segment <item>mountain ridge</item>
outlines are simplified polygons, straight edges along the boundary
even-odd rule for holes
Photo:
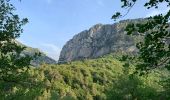
[[[130,23],[144,22],[143,21],[145,20],[142,18],[138,18],[140,19],[129,19],[120,21],[113,24],[99,24],[101,23],[92,26],[92,27],[77,34],[71,39],[64,45],[60,54],[59,61],[58,61],[59,63],[72,61],[77,60],[79,60],[89,58],[96,58],[110,53],[119,52],[130,52],[134,53],[138,52],[138,51],[135,45],[138,37],[136,37],[128,36],[124,30],[126,26]]]
[[[27,46],[24,44],[23,44],[20,42],[16,40],[14,41],[19,45],[26,47],[25,49],[21,54],[21,56],[27,55],[32,56],[36,54],[36,53],[40,53],[41,55],[37,57],[37,58],[32,60],[31,63],[31,65],[37,67],[42,64],[44,63],[47,64],[55,64],[58,62],[53,59],[47,56],[44,52],[39,50],[38,48],[34,48]]]

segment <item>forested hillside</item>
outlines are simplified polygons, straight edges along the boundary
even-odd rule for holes
[[[167,70],[163,68],[161,69],[157,69],[153,70],[150,74],[142,76],[137,75],[132,73],[135,72],[135,64],[131,64],[129,68],[123,66],[125,62],[120,62],[121,58],[119,55],[111,54],[106,56],[96,59],[77,61],[64,64],[54,65],[43,65],[39,68],[35,68],[33,67],[27,71],[27,73],[20,78],[18,82],[21,82],[25,84],[18,84],[14,82],[0,82],[0,87],[1,91],[0,93],[1,99],[12,100],[31,100],[35,99],[42,100],[96,100],[135,100],[133,99],[142,100],[167,100],[169,98],[169,88],[166,87],[165,81],[169,78],[170,74]],[[30,78],[26,79],[23,77],[28,77]]]

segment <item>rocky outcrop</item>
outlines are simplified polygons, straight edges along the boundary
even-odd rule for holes
[[[49,57],[42,52],[38,49],[37,48],[27,47],[22,53],[22,55],[27,55],[32,56],[36,54],[34,53],[40,53],[40,56],[39,56],[31,61],[31,65],[35,66],[36,67],[42,64],[56,64],[57,62],[53,59]]]
[[[94,26],[88,30],[86,30],[76,35],[64,45],[60,54],[59,61],[60,63],[65,62],[87,58],[96,58],[100,56],[102,56],[106,54],[119,51],[128,52],[137,52],[137,50],[135,46],[135,40],[136,38],[126,35],[125,31],[124,30],[127,24],[131,23],[138,22],[142,21],[144,19],[139,19],[135,20],[128,20],[120,21],[119,23],[103,25],[102,24],[98,24]]]
[[[26,47],[25,49],[21,54],[21,56],[30,55],[28,56],[33,56],[37,53],[40,53],[40,56],[37,57],[31,61],[31,65],[36,67],[42,64],[55,64],[58,62],[53,59],[49,57],[41,51],[39,49],[35,48],[29,47],[15,40],[15,42],[19,45]]]

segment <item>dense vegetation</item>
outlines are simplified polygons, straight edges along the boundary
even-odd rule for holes
[[[170,27],[169,21],[170,17],[170,10],[168,9],[168,11],[163,14],[163,12],[154,16],[149,16],[151,17],[146,18],[146,21],[138,23],[134,23],[128,24],[125,30],[126,31],[128,35],[135,35],[137,34],[141,36],[144,36],[144,40],[136,44],[136,46],[139,50],[139,55],[137,59],[141,62],[137,66],[137,68],[143,72],[143,71],[146,72],[149,70],[151,70],[158,67],[165,67],[168,69],[170,69],[170,45],[169,41],[170,35],[169,27]],[[112,19],[116,20],[117,19],[126,16],[136,3],[138,3],[139,0],[121,0],[122,4],[121,8],[127,9],[127,14],[126,12],[123,16],[120,12],[115,13],[112,17]],[[167,9],[169,6],[170,8],[170,1],[168,0],[148,0],[146,1],[145,1],[143,6],[148,9],[152,9],[153,8],[157,9],[159,8],[161,4],[163,4],[165,8],[163,9]]]
[[[135,67],[132,63],[129,68],[123,67],[124,63],[119,61],[119,57],[114,55],[110,55],[96,59],[79,61],[71,62],[66,64],[50,65],[43,65],[39,68],[35,68],[33,67],[27,71],[28,73],[22,76],[23,82],[25,84],[16,84],[11,82],[7,83],[7,82],[0,81],[0,95],[2,99],[11,100],[29,100],[33,99],[44,100],[55,100],[59,99],[64,100],[112,100],[135,100],[133,99],[140,100],[149,100],[166,99],[170,98],[168,93],[169,91],[167,85],[165,81],[169,78],[170,74],[166,69],[157,69],[153,70],[150,74],[142,76],[137,75],[132,73],[135,71]],[[28,77],[29,76],[28,80],[23,77]]]
[[[21,53],[26,48],[17,44],[14,40],[18,38],[23,31],[22,26],[29,21],[26,19],[20,19],[18,15],[12,14],[15,8],[11,3],[10,5],[10,0],[0,0],[0,99],[5,100],[32,100],[36,99],[41,100],[57,100],[55,99],[64,100],[114,100],[166,100],[170,99],[170,78],[169,80],[170,72],[165,68],[169,69],[170,63],[169,54],[170,56],[170,45],[166,42],[170,35],[168,30],[167,30],[169,26],[168,21],[169,21],[170,11],[165,15],[161,15],[150,17],[146,23],[134,24],[129,25],[126,30],[129,34],[133,34],[134,31],[145,35],[144,41],[138,44],[139,53],[139,57],[129,57],[127,56],[119,57],[119,54],[115,55],[110,55],[96,59],[79,61],[69,62],[65,64],[49,65],[44,64],[37,68],[31,66],[30,62],[33,58],[28,55],[22,56]],[[149,0],[144,6],[148,8],[156,7],[157,9],[159,3],[167,3],[168,7],[170,4],[170,0]],[[126,7],[131,9],[137,0],[120,0],[125,4],[121,7]],[[136,69],[136,67],[140,69],[150,71],[150,72],[141,76],[139,70]],[[120,13],[116,13],[115,17],[120,16]]]

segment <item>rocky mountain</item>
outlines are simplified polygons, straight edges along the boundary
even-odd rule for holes
[[[39,66],[39,65],[44,63],[47,64],[56,64],[57,62],[53,59],[47,56],[46,54],[42,52],[38,49],[37,48],[27,47],[23,52],[22,54],[24,55],[28,55],[32,56],[36,53],[41,53],[41,55],[35,59],[31,61],[31,65],[35,66]]]
[[[38,49],[36,48],[29,47],[17,41],[15,41],[16,43],[22,46],[25,46],[26,48],[21,54],[21,56],[28,55],[32,56],[36,54],[34,53],[38,53],[42,54],[35,59],[31,61],[31,65],[35,66],[35,67],[40,65],[41,64],[45,63],[46,64],[56,64],[57,62],[53,59],[49,57],[44,53]]]
[[[91,28],[88,30],[83,31],[76,35],[64,45],[60,54],[59,61],[59,63],[66,62],[70,61],[83,59],[88,58],[96,58],[104,55],[109,53],[120,52],[130,52],[135,53],[138,51],[135,46],[135,42],[139,40],[140,39],[138,36],[134,37],[126,35],[126,34],[124,30],[127,25],[127,24],[132,23],[141,22],[144,20],[142,19],[135,19],[131,20],[124,20],[117,23],[111,24],[105,24],[107,25],[99,24],[95,25]]]

